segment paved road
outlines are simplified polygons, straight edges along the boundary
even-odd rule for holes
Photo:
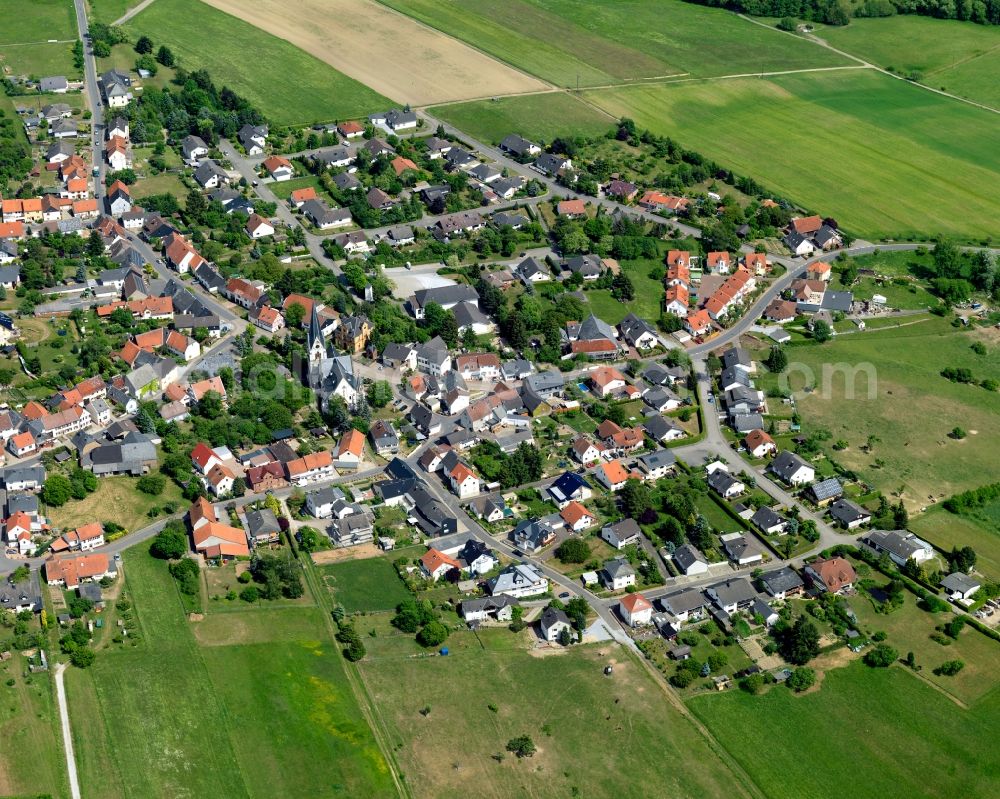
[[[92,116],[92,165],[99,169],[99,174],[93,177],[94,187],[94,195],[100,204],[104,194],[103,131],[104,114],[97,77],[96,64],[92,44],[89,38],[89,25],[86,14],[85,0],[74,0],[74,4],[78,30],[84,49],[84,73],[85,85],[84,90]]]
[[[617,210],[677,229],[679,233],[697,238],[701,237],[701,229],[680,222],[665,218],[633,206],[627,206],[609,199],[598,199],[562,186],[554,179],[530,169],[493,146],[477,139],[443,121],[431,116],[425,109],[420,111],[420,115],[424,117],[429,127],[434,130],[439,124],[447,134],[461,141],[495,161],[512,172],[541,182],[548,187],[549,191],[561,197],[579,198],[611,212]]]
[[[54,669],[57,697],[66,762],[72,799],[80,799],[81,795],[76,764],[64,682],[64,673],[67,667],[67,663],[59,663]]]

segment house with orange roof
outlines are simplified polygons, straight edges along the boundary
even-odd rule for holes
[[[667,312],[683,318],[687,316],[689,307],[689,292],[687,287],[683,284],[670,285],[665,291],[664,306],[664,310]]]
[[[712,321],[708,312],[702,308],[688,315],[684,325],[685,329],[694,336],[701,336],[709,333],[712,329]]]
[[[52,552],[73,551],[87,552],[104,545],[105,541],[103,526],[98,522],[93,522],[67,532],[55,539],[52,543],[50,548]]]
[[[709,271],[722,274],[728,274],[732,266],[732,259],[728,252],[715,251],[707,253],[706,260],[706,266]]]
[[[791,220],[790,227],[793,231],[801,236],[810,237],[819,231],[823,224],[822,218],[818,215],[811,215],[813,216],[794,218]]]
[[[17,198],[11,198],[0,201],[0,211],[5,222],[23,221],[24,217],[22,200]]]
[[[750,455],[755,458],[762,458],[769,455],[773,455],[777,452],[776,444],[771,436],[762,429],[755,429],[747,433],[743,442],[745,447]]]
[[[232,491],[236,477],[232,470],[220,462],[210,467],[204,476],[203,483],[207,489],[215,496],[222,496],[228,494]]]
[[[685,263],[674,263],[668,264],[665,277],[666,286],[682,285],[686,288],[690,286],[691,281],[690,270],[689,266]]]
[[[43,217],[42,210],[42,201],[40,197],[32,197],[30,198],[24,198],[21,202],[22,212],[25,220],[31,222],[41,222]]]
[[[331,451],[324,450],[308,454],[298,459],[288,462],[286,466],[290,482],[301,487],[305,485],[330,479],[336,476]]]
[[[199,497],[192,505],[188,513],[188,522],[192,530],[196,530],[205,524],[218,521],[214,506],[206,497]]]
[[[652,620],[653,604],[640,593],[633,593],[625,595],[619,602],[619,611],[625,623],[632,627],[644,626],[650,624]]]
[[[292,191],[289,197],[290,204],[295,208],[300,208],[305,203],[310,200],[317,200],[318,196],[315,187],[310,186]]]
[[[461,564],[455,559],[437,549],[431,548],[421,557],[420,564],[421,572],[425,578],[435,582],[453,570],[461,571]]]
[[[86,219],[96,218],[99,213],[97,199],[93,198],[76,200],[72,203],[72,213],[74,217]]]
[[[25,228],[24,223],[20,221],[10,222],[6,222],[0,223],[0,239],[23,239],[25,236]]]
[[[282,309],[286,314],[291,305],[296,304],[303,308],[302,326],[308,325],[315,302],[312,298],[301,294],[292,293],[286,296],[282,303]]]
[[[396,156],[390,163],[397,177],[401,177],[407,171],[419,172],[419,167],[411,159],[400,156]]]
[[[804,568],[804,575],[807,583],[822,591],[836,594],[849,592],[857,580],[857,574],[851,563],[842,557],[832,557],[834,558],[816,560]]]
[[[601,464],[596,468],[594,473],[597,480],[609,490],[615,492],[621,490],[631,476],[630,472],[623,466],[619,460],[615,459]]]
[[[113,578],[117,576],[117,568],[114,561],[103,553],[91,553],[91,554],[72,556],[65,554],[52,556],[46,560],[43,567],[47,584],[52,585],[62,585],[69,589],[76,588],[81,582],[98,581],[106,577]]]
[[[806,280],[815,281],[829,282],[832,275],[832,267],[830,263],[822,261],[816,261],[807,266]]]
[[[210,391],[217,393],[225,403],[228,398],[224,383],[220,377],[217,375],[188,385],[188,391],[189,400],[195,402],[199,401]]]
[[[348,139],[357,138],[363,135],[365,129],[363,125],[356,121],[345,121],[337,124],[337,130],[343,137]]]
[[[67,181],[59,191],[59,199],[75,200],[89,197],[89,183],[86,179],[82,178],[73,178]],[[45,207],[43,208],[43,220],[44,216]]]
[[[259,303],[266,293],[262,287],[242,278],[230,278],[222,292],[223,295],[243,308],[248,309]]]
[[[21,414],[23,418],[29,421],[33,421],[42,418],[48,414],[48,410],[39,402],[32,400],[25,405],[21,411]]]
[[[616,368],[608,366],[602,366],[590,372],[588,376],[588,380],[594,392],[603,399],[618,392],[625,388],[626,384],[625,376]]]
[[[689,251],[673,250],[669,250],[666,257],[666,263],[668,267],[676,266],[683,267],[690,269],[691,265],[691,256]]]
[[[564,216],[573,219],[582,218],[586,216],[586,206],[584,200],[578,199],[561,200],[557,204],[557,215]]]
[[[597,517],[583,505],[573,499],[559,514],[569,529],[574,532],[582,532],[597,523]]]
[[[195,269],[207,262],[182,235],[175,233],[164,238],[164,250],[167,264],[180,274],[185,274]]]
[[[270,306],[259,306],[250,310],[248,317],[251,322],[259,328],[273,334],[285,327],[285,321],[284,317],[279,310]]]
[[[765,275],[770,265],[768,261],[765,253],[755,253],[744,254],[742,261],[745,268],[752,274],[757,276],[761,276]]]
[[[263,161],[263,167],[271,178],[277,182],[281,182],[289,180],[294,176],[294,167],[288,159],[280,156],[271,156]]]
[[[362,461],[364,448],[365,436],[359,431],[354,428],[345,433],[339,443],[337,454],[337,465],[345,464],[349,465],[353,464],[354,468]]]
[[[119,136],[114,136],[106,142],[104,150],[105,159],[112,170],[119,171],[131,167],[131,160],[129,156],[128,147],[126,140]]]
[[[662,212],[673,214],[685,211],[689,205],[689,199],[668,195],[658,191],[650,190],[645,192],[639,201],[639,205],[648,210],[655,212]]]
[[[210,521],[201,525],[192,531],[192,539],[195,551],[201,554],[208,559],[226,561],[239,557],[248,557],[250,553],[246,535],[242,529],[234,527],[214,521]]]
[[[480,492],[480,482],[479,478],[471,468],[466,464],[459,460],[448,474],[449,483],[453,492],[461,499],[478,495]]]

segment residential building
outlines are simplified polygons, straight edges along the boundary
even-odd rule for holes
[[[605,526],[601,529],[601,538],[607,542],[616,549],[621,550],[627,546],[640,543],[641,537],[641,530],[636,520],[630,518]]]
[[[619,611],[625,623],[632,627],[636,627],[651,624],[653,609],[653,604],[640,593],[631,593],[622,598],[619,603]]]
[[[857,580],[857,575],[852,565],[846,559],[839,557],[814,561],[805,567],[804,572],[806,581],[819,591],[834,593],[845,593],[850,591]]]

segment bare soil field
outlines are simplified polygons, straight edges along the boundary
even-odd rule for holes
[[[289,42],[387,97],[413,105],[424,105],[543,90],[548,86],[539,80],[499,62],[469,46],[369,0],[298,0],[292,9],[283,0],[263,0],[250,4],[235,0],[205,0],[208,4]]]

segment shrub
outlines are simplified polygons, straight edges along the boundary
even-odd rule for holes
[[[582,538],[571,537],[563,541],[555,550],[555,555],[564,563],[584,563],[590,555],[590,547]]]
[[[933,670],[934,674],[940,676],[953,676],[959,673],[964,667],[964,662],[960,660],[949,660]]]
[[[886,644],[879,644],[866,653],[863,659],[865,664],[874,668],[885,668],[889,666],[897,660],[899,656],[898,652],[893,648]]]
[[[448,628],[441,621],[434,620],[425,625],[417,634],[416,639],[422,646],[430,648],[438,646],[447,640],[449,633]]]
[[[798,667],[792,673],[786,681],[787,686],[796,692],[802,692],[815,684],[816,677],[814,669],[806,667]]]
[[[513,753],[519,758],[527,758],[532,756],[537,750],[530,736],[526,735],[522,735],[509,740],[506,746],[507,751]]]

